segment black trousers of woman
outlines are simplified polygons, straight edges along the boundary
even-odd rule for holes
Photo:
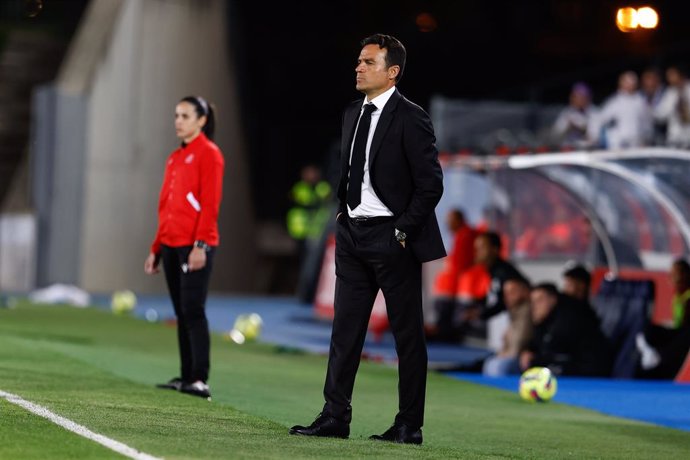
[[[199,380],[207,383],[210,366],[210,339],[208,323],[205,311],[205,306],[215,250],[212,248],[207,254],[207,261],[205,267],[200,270],[183,272],[182,267],[187,261],[193,246],[173,247],[162,245],[162,262],[169,292],[177,319],[177,330],[181,369],[181,379],[185,382],[192,383]]]

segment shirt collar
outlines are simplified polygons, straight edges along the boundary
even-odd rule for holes
[[[366,97],[363,102],[363,106],[368,103],[373,103],[376,107],[375,112],[382,110],[388,101],[395,91],[396,87],[394,86],[383,93],[372,99],[372,100],[368,101]]]

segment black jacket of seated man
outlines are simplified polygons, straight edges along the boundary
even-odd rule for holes
[[[527,349],[534,354],[529,366],[543,366],[549,368],[558,375],[585,376],[609,376],[611,371],[613,356],[610,345],[601,331],[595,315],[582,314],[584,306],[576,299],[563,294],[558,294],[557,301],[550,313],[542,320],[534,325],[534,335]]]

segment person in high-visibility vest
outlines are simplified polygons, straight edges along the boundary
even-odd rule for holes
[[[672,302],[672,323],[668,326],[655,325],[650,323],[646,326],[644,332],[637,335],[636,340],[636,345],[641,354],[637,376],[641,378],[664,379],[671,379],[676,376],[690,351],[690,264],[684,259],[677,259],[672,266],[670,274],[674,287],[675,292]]]
[[[301,301],[308,303],[312,300],[316,287],[324,244],[324,232],[333,214],[332,188],[329,182],[322,179],[320,169],[314,165],[306,165],[301,172],[301,179],[290,189],[290,200],[293,205],[289,210],[286,217],[287,231],[297,244],[297,252],[300,272],[297,289],[297,294]]]
[[[298,241],[303,241],[308,238],[320,236],[324,225],[328,218],[327,205],[331,200],[332,191],[330,184],[326,181],[321,179],[321,172],[315,165],[307,165],[302,169],[301,178],[290,190],[290,199],[293,205],[287,213],[287,228],[291,237]]]

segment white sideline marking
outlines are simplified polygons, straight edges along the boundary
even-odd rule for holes
[[[60,426],[81,436],[96,442],[110,449],[127,457],[137,460],[161,460],[161,459],[139,451],[120,442],[94,432],[85,427],[52,412],[46,408],[28,401],[16,395],[0,390],[0,396],[9,402],[15,404]]]

